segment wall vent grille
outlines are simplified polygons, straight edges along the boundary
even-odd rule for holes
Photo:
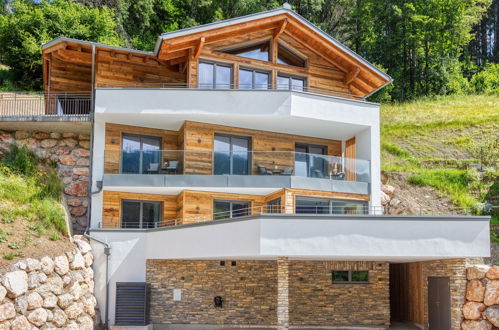
[[[142,282],[116,282],[116,304],[115,321],[116,325],[147,325],[148,303],[148,288],[146,283]]]

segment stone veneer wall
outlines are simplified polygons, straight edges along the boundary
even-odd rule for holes
[[[499,328],[499,266],[476,265],[467,268],[466,273],[467,280],[466,295],[466,302],[463,306],[463,313],[464,319],[462,326],[462,330],[489,330],[493,328]]]
[[[54,161],[57,165],[58,172],[64,186],[64,192],[69,210],[72,218],[73,228],[76,232],[83,232],[87,222],[87,214],[89,202],[88,189],[89,185],[90,145],[90,135],[72,133],[16,131],[14,132],[0,131],[0,153],[7,152],[12,144],[21,145],[25,145],[30,150],[34,152],[38,157]]]
[[[236,266],[232,266],[230,259],[222,266],[218,260],[147,260],[146,278],[151,287],[150,306],[150,322],[155,323],[176,323],[221,324],[244,325],[272,325],[277,323],[276,303],[277,299],[277,261],[264,261],[236,260]],[[181,301],[173,301],[173,289],[182,289]],[[221,296],[223,300],[223,308],[214,307],[214,296]]]
[[[319,261],[293,261],[282,258],[277,261],[266,261],[236,260],[236,266],[231,266],[231,261],[226,261],[224,266],[220,266],[220,261],[190,260],[147,260],[147,282],[151,285],[150,315],[152,323],[180,323],[258,325],[276,325],[279,320],[281,326],[286,326],[288,317],[290,326],[340,326],[387,327],[390,321],[389,292],[389,265],[385,262],[341,262]],[[370,270],[369,284],[332,284],[332,269],[343,270]],[[213,300],[216,295],[222,296],[224,300],[224,308],[215,308]],[[173,289],[182,289],[182,301],[173,301]],[[277,301],[280,307],[285,307],[286,297],[289,304],[289,311],[278,310]],[[284,282],[278,286],[278,268],[280,283],[289,280],[287,288]]]
[[[390,323],[389,286],[389,264],[385,262],[349,262],[327,261],[290,261],[289,271],[290,325],[301,326],[342,326],[387,327]],[[369,284],[332,284],[332,270],[369,270]]]
[[[451,314],[451,327],[453,330],[457,330],[461,328],[462,315],[462,308],[464,301],[466,286],[466,259],[450,259],[446,260],[440,260],[423,262],[423,288],[422,286],[423,300],[425,302],[424,311],[425,329],[429,329],[428,308],[428,277],[449,277],[450,282]]]
[[[1,274],[0,295],[0,329],[10,329],[14,330],[29,329],[94,329],[94,324],[96,300],[93,294],[94,286],[94,274],[92,269],[93,257],[90,245],[86,239],[80,236],[75,236],[76,249],[54,258],[44,257],[39,260],[29,258],[14,264],[11,271]]]

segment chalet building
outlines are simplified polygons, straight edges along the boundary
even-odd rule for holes
[[[44,88],[43,111],[27,120],[53,126],[66,125],[78,118],[87,123],[91,134],[91,163],[87,232],[95,250],[96,292],[103,322],[109,325],[154,324],[156,329],[189,329],[198,324],[210,329],[237,326],[265,328],[386,329],[396,322],[410,322],[424,329],[460,329],[465,292],[464,268],[468,258],[489,257],[489,218],[455,214],[441,210],[419,210],[416,215],[387,215],[381,204],[379,105],[365,99],[391,82],[391,77],[291,10],[287,4],[283,8],[162,34],[152,53],[62,37],[43,45]]]

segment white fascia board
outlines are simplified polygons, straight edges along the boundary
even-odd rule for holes
[[[155,54],[154,52],[138,50],[124,47],[114,46],[106,44],[88,41],[60,36],[46,43],[42,44],[42,50],[58,44],[64,42],[70,42],[85,45],[114,50],[134,53],[142,55],[154,56]]]

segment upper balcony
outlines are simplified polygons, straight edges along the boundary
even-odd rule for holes
[[[263,188],[292,188],[333,191],[346,193],[369,194],[370,172],[370,162],[366,160],[331,156],[318,154],[287,151],[207,151],[185,150],[105,150],[105,166],[104,185],[108,187],[117,186],[160,188],[165,187],[207,187],[230,188],[242,187]]]
[[[54,92],[50,93],[36,92],[0,92],[0,121],[55,121],[59,122],[63,121],[82,122],[90,121],[92,111],[91,92],[84,92],[73,91],[69,92]]]

